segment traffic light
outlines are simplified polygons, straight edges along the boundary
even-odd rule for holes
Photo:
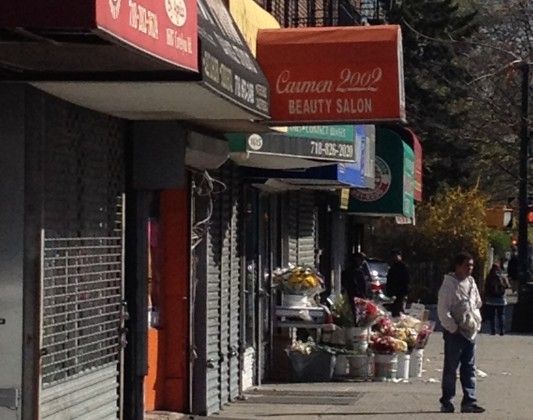
[[[528,224],[533,224],[533,206],[528,206],[528,210],[527,217]]]

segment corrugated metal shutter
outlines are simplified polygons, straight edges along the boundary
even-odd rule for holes
[[[207,317],[205,350],[206,352],[205,407],[196,407],[199,411],[208,415],[219,411],[222,405],[234,399],[239,395],[240,385],[239,347],[240,333],[240,262],[238,240],[239,183],[235,168],[228,165],[218,172],[211,175],[225,184],[226,190],[222,193],[214,196],[213,210],[210,223],[206,234],[207,258],[206,305]],[[200,295],[195,299],[201,299]]]
[[[298,264],[314,266],[315,262],[315,258],[317,222],[317,214],[314,202],[314,196],[312,191],[299,191],[289,193],[288,198],[289,202],[288,207],[288,235],[288,250],[289,262]]]
[[[41,356],[39,415],[40,419],[115,419],[121,416],[120,408],[122,347],[121,330],[124,320],[123,293],[124,289],[123,258],[124,123],[117,119],[83,109],[50,97],[44,97],[34,109],[37,114],[33,117],[41,126],[34,146],[42,148],[44,217],[41,251]]]
[[[214,204],[210,225],[207,234],[207,317],[206,358],[207,362],[206,381],[206,403],[205,414],[209,414],[219,411],[222,399],[220,394],[221,384],[221,376],[220,371],[221,359],[223,355],[220,350],[221,348],[221,313],[222,301],[221,294],[222,286],[221,279],[220,254],[221,244],[220,240],[221,236],[221,207],[219,202]]]
[[[231,401],[235,400],[238,396],[240,392],[240,354],[239,354],[241,334],[240,328],[241,324],[240,320],[241,312],[240,302],[241,280],[241,261],[239,253],[239,232],[238,228],[239,222],[240,192],[238,176],[234,173],[232,179],[232,183],[230,205],[230,220],[229,255],[229,265],[230,277],[228,317],[229,321],[229,346],[228,350],[229,364],[229,397]]]

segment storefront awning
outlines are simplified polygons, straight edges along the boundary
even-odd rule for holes
[[[255,58],[256,54],[257,34],[260,29],[280,29],[280,23],[254,0],[229,0],[229,10]]]
[[[288,127],[285,132],[274,132],[259,134],[230,133],[225,135],[228,139],[233,160],[241,166],[255,167],[269,169],[286,169],[330,165],[334,162],[341,162],[349,164],[358,174],[358,187],[370,186],[373,180],[373,160],[375,152],[375,126],[335,125],[329,126],[298,126]]]
[[[198,13],[202,71],[202,81],[212,90],[254,113],[256,118],[269,119],[269,101],[270,93],[268,83],[263,73],[251,52],[238,28],[221,0],[198,0],[199,15]]]
[[[248,169],[243,172],[245,181],[257,185],[261,183],[281,190],[286,189],[324,189],[331,190],[350,187],[361,187],[361,179],[360,170],[353,165],[349,164],[337,163],[319,167],[315,167],[297,171],[267,170]]]
[[[396,132],[386,129],[377,127],[376,136],[375,185],[373,189],[351,189],[348,212],[352,214],[375,216],[398,216],[413,219],[415,215],[413,194],[414,188],[414,152],[402,139]]]
[[[47,2],[45,17],[34,16],[33,10],[41,10],[44,6],[31,7],[29,0],[16,1],[4,0],[0,6],[0,12],[6,12],[0,19],[0,39],[8,37],[8,42],[0,42],[0,78],[7,80],[21,80],[33,82],[34,86],[51,94],[85,107],[126,119],[185,120],[220,131],[236,130],[246,132],[269,129],[257,123],[268,119],[269,89],[266,79],[221,0],[196,0],[157,2],[148,1],[102,0],[61,2],[54,0]],[[189,51],[187,62],[182,63],[164,56],[161,51],[170,49],[180,56]],[[14,5],[11,11],[7,5]],[[30,38],[19,42],[25,36]],[[189,22],[195,23],[190,29]]]
[[[197,11],[196,0],[171,1],[129,0],[49,0],[45,1],[25,0],[1,0],[0,5],[0,51],[2,74],[7,77],[29,80],[56,80],[90,78],[103,79],[132,77],[141,73],[163,73],[187,70],[198,73],[197,22]]]
[[[273,124],[359,123],[366,122],[405,121],[405,105],[402,44],[400,27],[395,25],[379,25],[377,26],[271,29],[259,31],[257,46],[257,58],[271,86],[271,113]]]
[[[390,129],[398,133],[407,144],[413,149],[415,157],[414,192],[414,199],[417,201],[422,201],[423,185],[423,150],[421,142],[417,135],[409,128],[401,126],[391,126]]]

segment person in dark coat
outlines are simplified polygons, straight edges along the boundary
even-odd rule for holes
[[[405,310],[404,306],[409,292],[410,276],[408,268],[404,262],[400,251],[395,250],[391,254],[391,265],[387,274],[387,279],[386,292],[389,297],[395,297],[394,301],[390,307],[393,317],[399,316]]]
[[[502,276],[499,264],[493,264],[485,281],[484,294],[484,298],[485,312],[490,324],[491,331],[491,335],[496,335],[496,323],[495,318],[498,318],[499,330],[500,335],[504,335],[505,331],[504,324],[505,315],[504,313],[506,304],[507,304],[505,293],[506,290],[509,286],[507,279]]]
[[[366,290],[365,295],[366,298],[371,298],[372,293],[371,288],[372,277],[370,268],[368,263],[366,254],[362,252],[358,252],[354,255],[354,259],[356,266],[359,266],[362,272],[364,277]]]
[[[367,282],[362,264],[364,260],[359,254],[355,254],[352,258],[346,268],[343,272],[341,278],[342,286],[347,294],[350,305],[355,316],[355,309],[354,298],[358,297],[361,298],[365,298],[367,291]]]
[[[507,273],[509,281],[514,293],[518,289],[519,263],[518,258],[517,251],[514,246],[512,249],[510,258],[507,265]]]

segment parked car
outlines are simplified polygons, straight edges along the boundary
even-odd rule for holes
[[[379,281],[383,289],[387,282],[387,274],[390,267],[387,262],[376,258],[367,258],[367,262],[369,266],[371,276]]]

